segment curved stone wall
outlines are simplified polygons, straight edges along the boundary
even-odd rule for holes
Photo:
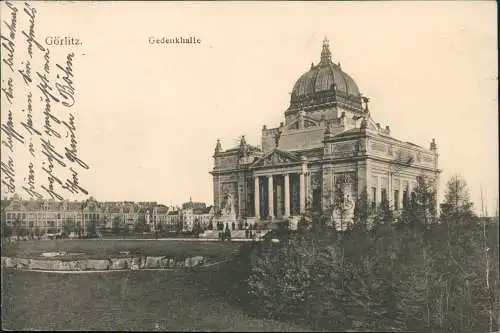
[[[2,264],[2,268],[11,268],[35,270],[70,271],[83,271],[87,270],[92,271],[124,270],[159,269],[180,269],[196,267],[204,265],[206,262],[205,258],[201,256],[190,257],[183,260],[177,260],[166,256],[160,257],[155,257],[150,256],[146,257],[133,257],[121,258],[99,259],[77,259],[73,260],[41,259],[33,259],[6,257],[1,257]]]

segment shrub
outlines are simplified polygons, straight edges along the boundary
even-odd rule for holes
[[[498,275],[498,225],[488,226],[488,230],[482,230],[481,226],[470,223],[456,233],[450,233],[448,225],[434,225],[428,229],[420,229],[411,224],[398,225],[381,225],[369,233],[354,230],[337,234],[336,238],[329,234],[298,233],[277,244],[266,241],[255,247],[249,257],[247,287],[251,297],[252,311],[271,317],[306,321],[313,329],[342,330],[350,329],[363,330],[465,331],[488,331],[490,321],[493,329],[497,329],[499,280]],[[485,257],[485,247],[491,248],[488,266]],[[487,289],[485,267],[488,267],[489,285]],[[482,234],[490,235],[486,240]]]

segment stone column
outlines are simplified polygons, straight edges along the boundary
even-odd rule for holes
[[[305,174],[303,170],[300,174],[300,181],[299,186],[300,193],[299,191],[300,208],[300,212],[301,214],[305,213]]]
[[[290,215],[290,195],[289,178],[289,174],[287,173],[285,174],[284,175],[284,201],[285,213],[285,217],[289,217]]]
[[[394,208],[394,203],[393,180],[393,174],[391,170],[389,169],[388,175],[387,188],[388,186],[387,192],[389,208],[390,207]]]
[[[259,178],[260,177],[256,176],[254,178],[254,203],[255,215],[256,219],[260,219],[260,193]]]
[[[312,192],[311,175],[310,171],[306,171],[308,172],[305,175],[305,182],[306,204],[306,209],[307,207],[307,203],[309,200],[309,207],[312,207]]]
[[[379,174],[377,177],[377,197],[376,206],[378,210],[380,203],[381,205],[382,199],[382,182],[383,180],[381,176]]]
[[[402,177],[400,177],[399,190],[399,207],[401,212],[403,208],[403,202],[404,196],[403,198],[403,193],[405,189],[404,188],[404,182]]]
[[[273,182],[273,177],[274,176],[270,175],[268,177],[268,200],[269,218],[272,220],[274,217],[274,198],[273,187],[274,189]]]

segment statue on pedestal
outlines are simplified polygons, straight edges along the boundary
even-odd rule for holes
[[[228,193],[226,193],[221,210],[221,215],[224,216],[232,216],[234,215],[233,202],[232,195]]]

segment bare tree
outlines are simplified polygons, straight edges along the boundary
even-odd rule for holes
[[[490,249],[487,243],[486,228],[487,221],[488,223],[487,209],[484,204],[483,191],[481,186],[481,206],[482,212],[481,212],[483,232],[482,237],[483,235],[483,243],[485,266],[485,288],[490,300],[489,305],[488,314],[489,312],[489,332],[493,332],[493,318],[494,296],[494,292],[490,285],[490,276],[489,253]]]
[[[442,206],[441,219],[443,222],[450,223],[461,224],[467,221],[471,221],[474,217],[473,209],[473,205],[470,199],[468,187],[464,179],[460,175],[456,175],[451,177],[447,184],[447,188],[445,194],[445,200]]]

